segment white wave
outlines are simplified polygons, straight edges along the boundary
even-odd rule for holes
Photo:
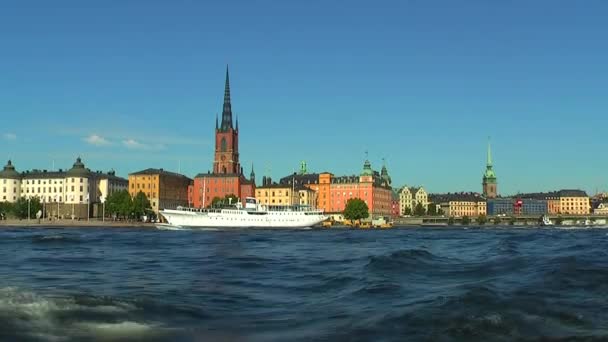
[[[153,337],[164,329],[160,323],[137,322],[130,317],[137,308],[133,304],[121,301],[104,301],[96,305],[94,300],[87,304],[81,304],[73,298],[67,297],[44,297],[30,291],[23,290],[13,287],[0,288],[0,326],[5,325],[12,328],[16,337],[23,339],[32,338],[47,341],[63,341],[73,339],[116,339]],[[88,315],[80,315],[86,312],[93,314],[100,314],[110,316],[113,322],[93,321],[86,321]]]
[[[148,336],[149,337],[154,335],[156,326],[148,324],[134,322],[132,321],[125,321],[118,323],[79,323],[73,326],[82,331],[87,331],[89,335],[96,338],[107,339],[141,338]]]

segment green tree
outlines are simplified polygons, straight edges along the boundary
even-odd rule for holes
[[[147,197],[146,194],[141,191],[136,194],[137,195],[133,198],[132,205],[132,212],[135,216],[135,217],[139,219],[140,218],[148,212],[151,208],[150,202]]]
[[[363,219],[369,217],[369,209],[366,203],[362,200],[358,198],[352,198],[347,201],[343,214],[346,219],[353,221]]]
[[[442,213],[441,209],[440,208],[437,204],[433,203],[430,203],[428,204],[427,215],[434,216],[441,215]]]
[[[464,225],[469,225],[471,223],[471,219],[467,216],[466,215],[462,217],[461,224]]]
[[[414,215],[417,216],[424,216],[426,213],[426,211],[422,204],[423,203],[418,202],[415,207],[414,210]]]
[[[452,226],[453,225],[455,224],[455,220],[454,217],[449,217],[448,220],[448,225]]]
[[[12,216],[14,211],[13,204],[9,202],[0,202],[0,220],[1,218],[5,218],[5,220],[8,216]]]
[[[555,221],[555,224],[558,225],[562,225],[563,221],[563,218],[560,216],[558,216]]]
[[[486,221],[487,223],[487,219],[486,215],[481,214],[481,215],[478,216],[476,222],[480,225],[485,225]]]
[[[407,216],[411,216],[412,215],[412,211],[410,207],[406,207],[404,210],[404,211],[403,215]]]
[[[495,225],[499,225],[501,222],[501,218],[497,216],[495,218],[494,216],[493,222]]]
[[[230,204],[234,205],[238,202],[238,198],[237,196],[233,194],[228,194],[230,195],[226,195],[224,199],[224,204],[226,205]]]
[[[212,199],[211,204],[212,207],[216,207],[222,205],[223,203],[223,199],[220,197],[217,196]]]
[[[111,194],[107,197],[105,205],[106,205],[106,213],[120,217],[126,218],[130,216],[133,210],[133,201],[128,191],[126,190],[122,190]]]
[[[20,197],[13,205],[13,213],[16,217],[20,219],[24,219],[28,218],[28,200],[24,197]],[[36,218],[36,213],[40,210],[42,210],[42,205],[38,197],[32,197],[29,201],[29,218]]]

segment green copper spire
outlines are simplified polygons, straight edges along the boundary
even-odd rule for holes
[[[486,170],[484,174],[484,182],[489,183],[496,183],[496,175],[493,169],[491,154],[491,147],[489,139],[488,139],[487,160]]]
[[[487,165],[490,166],[492,165],[491,151],[491,147],[490,140],[488,137],[488,142],[487,159]]]

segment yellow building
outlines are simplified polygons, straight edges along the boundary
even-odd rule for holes
[[[257,187],[255,191],[255,196],[258,200],[260,204],[271,206],[288,206],[298,204],[300,203],[298,191],[293,189],[291,185],[277,184],[267,184],[260,187]]]
[[[129,194],[133,197],[141,191],[145,194],[150,201],[151,207],[157,215],[161,209],[174,209],[178,206],[188,206],[188,187],[192,184],[192,180],[184,175],[159,169],[150,168],[145,170],[129,174]]]
[[[421,187],[410,187],[404,186],[399,193],[399,197],[400,213],[401,216],[406,215],[409,211],[409,216],[413,213],[416,206],[420,203],[426,212],[428,209],[428,196],[426,191]]]
[[[590,200],[588,196],[585,191],[579,190],[562,190],[558,192],[559,196],[559,210],[561,214],[572,215],[587,215],[591,212]]]
[[[439,205],[444,215],[450,217],[461,217],[465,216],[470,217],[477,217],[481,215],[487,215],[486,199],[478,194],[474,193],[455,193],[457,194],[431,195],[431,202]]]

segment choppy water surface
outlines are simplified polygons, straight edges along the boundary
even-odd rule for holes
[[[608,230],[506,229],[432,229],[268,231],[164,231],[133,229],[44,229],[0,228],[0,341],[142,340],[149,341],[322,341],[481,340],[490,341],[550,338],[608,339]]]

